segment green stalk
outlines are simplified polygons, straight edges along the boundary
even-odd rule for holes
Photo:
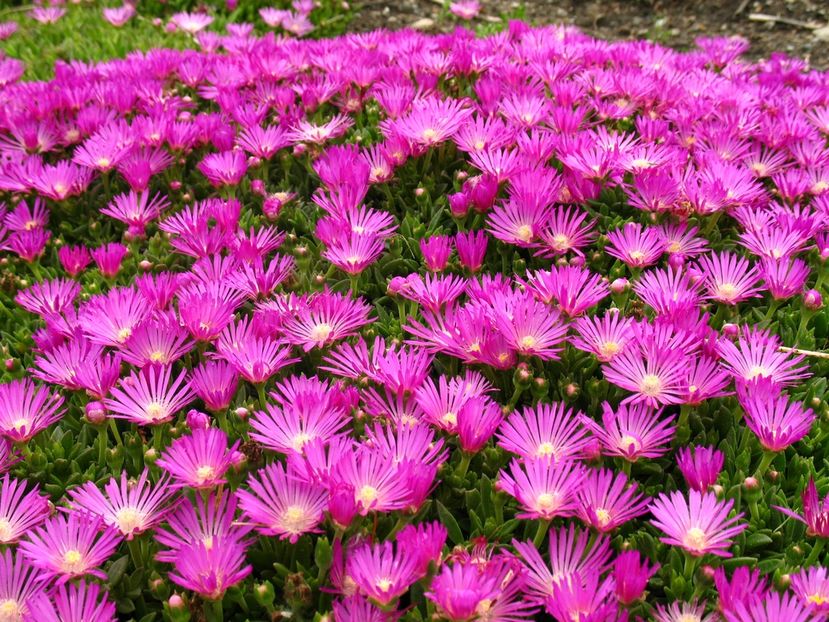
[[[265,383],[260,383],[256,385],[258,397],[259,404],[262,410],[266,410],[266,404]]]
[[[815,543],[806,561],[804,562],[803,567],[808,567],[814,564],[817,560],[824,548],[826,541],[824,538],[818,538]]]
[[[107,429],[105,425],[100,425],[102,426],[98,426],[98,446],[99,452],[98,457],[99,465],[106,465],[106,452],[108,441]]]
[[[755,477],[758,481],[762,479],[775,456],[775,452],[768,451],[764,451],[763,456],[761,460],[755,473]]]
[[[539,519],[537,522],[537,526],[536,533],[533,540],[533,545],[538,549],[542,544],[547,533],[550,523],[550,521],[546,519]]]
[[[462,458],[455,470],[455,474],[459,479],[463,479],[467,472],[473,455],[462,450],[461,454]]]
[[[776,299],[773,299],[769,306],[767,311],[762,321],[761,322],[761,326],[766,327],[768,326],[775,311],[780,307],[781,301]]]
[[[224,619],[223,614],[222,600],[206,600],[204,603],[204,611],[207,622],[223,622]]]

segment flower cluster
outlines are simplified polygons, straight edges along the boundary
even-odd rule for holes
[[[518,21],[485,38],[462,29],[443,36],[378,31],[316,42],[264,35],[238,23],[219,35],[207,13],[177,13],[168,28],[191,34],[200,50],[157,49],[98,64],[57,64],[52,81],[24,82],[14,65],[0,84],[0,224],[3,376],[0,390],[0,618],[5,620],[308,619],[316,612],[338,622],[441,619],[459,622],[568,621],[823,620],[829,618],[829,579],[823,547],[829,536],[829,501],[819,495],[825,484],[829,317],[821,305],[829,270],[829,78],[782,55],[754,64],[741,61],[742,39],[703,39],[687,54],[644,42],[602,43],[568,27],[532,28]],[[310,32],[313,2],[296,0],[289,10],[261,9],[262,20],[299,36]],[[133,4],[103,13],[117,27],[134,17]],[[451,12],[467,20],[481,8],[471,1],[452,3]],[[36,7],[37,20],[59,20],[62,7]]]

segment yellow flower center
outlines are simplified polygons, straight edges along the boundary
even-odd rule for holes
[[[636,262],[640,262],[644,260],[645,258],[645,254],[643,251],[639,250],[635,250],[630,253],[630,258]]]
[[[525,224],[520,226],[516,229],[516,237],[524,242],[529,242],[533,236],[532,229],[530,225]]]
[[[642,379],[640,386],[640,391],[644,394],[650,397],[658,396],[662,390],[662,382],[660,378],[653,374],[647,374]]]
[[[753,366],[749,371],[746,377],[747,380],[751,380],[760,377],[767,377],[771,376],[768,369],[766,367],[757,365],[759,366]]]
[[[146,413],[149,419],[155,421],[165,418],[167,413],[166,409],[162,403],[156,402],[150,402],[146,408]]]
[[[296,505],[292,505],[285,509],[281,518],[281,527],[289,533],[296,534],[302,533],[305,529],[307,522],[307,514],[303,507]]]
[[[718,298],[728,301],[732,301],[736,296],[738,292],[737,288],[734,284],[730,283],[722,283],[717,287],[716,294]]]
[[[807,602],[818,605],[822,605],[829,602],[829,597],[821,594],[816,593],[808,596],[807,598]]]
[[[446,412],[441,418],[441,422],[446,425],[453,426],[457,425],[457,417],[456,413],[452,412]]]
[[[306,432],[302,432],[294,436],[292,440],[292,447],[297,453],[301,453],[303,449],[305,444],[310,441],[314,437]]]
[[[522,337],[519,343],[523,349],[529,349],[533,348],[536,344],[537,340],[534,336],[530,335],[525,335],[527,336]]]
[[[552,245],[555,250],[564,250],[570,247],[570,238],[566,235],[562,233],[558,233],[553,236],[552,241]]]
[[[98,167],[102,168],[106,168],[110,166],[111,162],[112,161],[108,158],[103,157],[96,159],[96,163]]]
[[[556,453],[556,449],[554,445],[548,441],[540,443],[536,451],[536,456],[541,457],[554,456]]]
[[[203,484],[207,481],[215,477],[216,472],[214,467],[209,465],[203,465],[196,470],[197,483]]]
[[[313,341],[325,341],[330,335],[333,329],[331,325],[327,323],[320,323],[313,327],[310,332],[310,336]]]
[[[687,532],[683,538],[683,545],[690,550],[700,552],[706,547],[707,541],[706,535],[704,531],[698,527],[692,527]]]
[[[132,329],[129,327],[124,327],[118,331],[117,336],[117,340],[120,344],[124,342],[132,335]]]
[[[596,518],[599,526],[602,527],[606,526],[610,522],[611,518],[610,512],[606,509],[602,508],[595,509]]]
[[[0,518],[0,542],[5,543],[11,542],[14,536],[14,531],[10,521],[5,518]]]
[[[431,141],[437,137],[437,131],[432,128],[428,128],[422,131],[422,136],[423,140],[427,141]]]
[[[381,591],[385,592],[389,590],[392,585],[392,580],[386,577],[384,577],[379,579],[375,582],[375,586]]]
[[[364,485],[360,490],[357,496],[357,501],[365,508],[369,508],[373,502],[377,499],[379,491],[374,487],[370,485]]]
[[[124,507],[115,514],[115,521],[119,529],[123,534],[127,535],[139,530],[143,523],[145,517],[144,513],[132,507]]]
[[[617,342],[613,341],[606,341],[600,346],[599,351],[603,357],[608,358],[612,357],[620,351],[620,346]]]
[[[11,599],[0,601],[0,621],[5,622],[19,622],[22,618],[20,604],[15,600]]]
[[[149,358],[151,362],[158,363],[167,363],[167,357],[165,352],[159,351],[155,351],[150,354]]]
[[[28,418],[22,417],[17,419],[13,423],[13,427],[16,431],[20,432],[24,429],[28,429],[32,421]]]
[[[554,509],[558,504],[558,493],[548,493],[546,492],[539,495],[536,500],[536,508],[543,512],[548,512]]]
[[[641,449],[641,445],[640,441],[636,438],[630,435],[623,435],[620,440],[619,443],[620,448],[624,451],[627,452],[632,449],[633,452],[637,452]]]
[[[80,551],[73,549],[65,552],[63,556],[63,560],[61,566],[63,571],[68,574],[76,574],[82,572],[84,569],[84,565],[82,564],[83,556]]]

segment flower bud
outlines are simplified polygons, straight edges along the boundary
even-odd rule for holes
[[[250,185],[251,191],[258,195],[263,196],[265,192],[265,188],[263,180],[259,179],[253,179]]]
[[[618,278],[612,281],[610,285],[611,292],[615,294],[620,294],[627,290],[629,286],[629,282],[626,278]]]
[[[423,187],[417,187],[414,192],[414,193],[416,197],[420,197],[424,195],[426,191]]]
[[[822,296],[820,292],[814,289],[810,289],[803,294],[803,303],[806,308],[810,310],[819,310],[822,306]]]
[[[152,262],[148,260],[142,260],[139,264],[139,268],[143,271],[149,271],[153,266]]]
[[[731,323],[725,323],[722,327],[722,332],[724,336],[729,337],[736,337],[739,333],[739,326],[735,324]]]
[[[759,489],[760,485],[759,481],[753,476],[750,476],[745,478],[743,485],[746,491],[754,491]]]
[[[195,409],[191,409],[186,416],[186,423],[191,430],[200,430],[207,429],[210,424],[210,417],[206,414]]]
[[[249,412],[247,408],[243,407],[239,407],[234,411],[235,415],[241,419],[242,420],[246,420],[249,414]]]
[[[170,182],[170,186],[171,190],[176,191],[177,191],[181,189],[182,185],[181,181],[175,180],[174,180]]]
[[[5,367],[7,371],[14,371],[16,367],[17,362],[15,358],[7,358],[4,362]]]
[[[106,409],[103,403],[99,401],[89,401],[85,407],[85,416],[90,423],[94,425],[101,425],[107,421]]]

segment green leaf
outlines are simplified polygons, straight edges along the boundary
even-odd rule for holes
[[[464,538],[461,530],[455,518],[443,504],[436,500],[436,505],[439,518],[447,530],[449,539],[455,544],[460,544],[464,542]]]
[[[108,571],[108,580],[110,585],[114,587],[121,581],[129,563],[129,555],[124,555],[115,561],[110,567]]]

